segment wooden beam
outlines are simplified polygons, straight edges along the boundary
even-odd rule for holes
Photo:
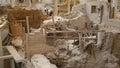
[[[32,2],[32,6],[36,6],[34,5],[38,2],[35,0],[31,0]]]
[[[71,3],[70,5],[71,0],[68,0],[68,4],[67,2],[68,8],[68,13],[70,13],[71,7],[70,8]]]
[[[15,63],[13,59],[10,60],[11,64],[11,68],[15,68]]]
[[[79,37],[74,37],[70,36],[72,37],[68,36],[69,37],[63,36],[55,36],[57,37],[53,36],[47,36],[47,38],[52,38],[63,39],[63,38],[66,39],[79,39]],[[87,36],[89,37],[83,37],[80,39],[96,39],[96,37],[91,36],[93,37]]]
[[[79,30],[81,31],[75,30],[77,31],[46,31],[46,33],[76,33],[83,32],[83,33],[85,32],[90,33],[88,32],[94,33],[103,32],[105,31],[97,30]]]
[[[11,7],[14,8],[15,6],[15,0],[11,0]]]
[[[26,34],[26,39],[25,37],[26,44],[25,48],[26,52],[26,55],[27,59],[30,59],[30,54],[29,47],[29,43],[28,34]]]
[[[30,8],[31,6],[31,0],[28,0],[28,4]]]
[[[14,57],[12,55],[8,55],[6,56],[0,56],[0,59],[9,59]]]
[[[47,3],[47,0],[41,0],[43,4],[44,3]]]
[[[74,5],[76,5],[77,1],[78,0],[74,0]]]
[[[18,63],[24,61],[24,60],[18,53],[16,49],[12,46],[6,46],[6,48],[7,48],[9,52],[13,57],[17,64]]]
[[[15,20],[15,22],[22,23],[24,22],[25,24],[26,20]]]
[[[58,1],[57,0],[53,0],[54,6],[54,16],[58,15]]]
[[[29,60],[30,59],[30,55],[29,48],[29,42],[28,38],[29,30],[29,17],[27,15],[26,17],[27,29],[28,34],[27,32],[26,37],[26,48],[25,46],[26,52],[26,56]]]
[[[30,17],[26,16],[26,20],[27,26],[27,31],[29,34],[29,18]]]

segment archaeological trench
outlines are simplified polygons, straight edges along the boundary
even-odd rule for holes
[[[0,68],[120,68],[120,0],[0,0]]]

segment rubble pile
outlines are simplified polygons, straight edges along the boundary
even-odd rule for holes
[[[57,23],[59,23],[65,25],[62,27],[66,28],[77,29],[83,29],[90,28],[91,24],[90,20],[89,19],[86,14],[86,8],[84,6],[86,5],[79,5],[81,4],[74,6],[71,12],[70,13],[59,16],[55,16],[54,18],[54,22],[53,24],[53,19],[47,20],[44,21],[44,25],[45,24],[51,25],[49,24],[54,25]]]
[[[99,1],[97,1],[91,2],[87,0],[84,0],[82,4],[78,4],[72,7],[72,11],[70,13],[64,14],[60,16],[51,16],[49,20],[46,20],[47,16],[43,14],[42,10],[43,11],[47,11],[47,15],[49,12],[53,11],[52,4],[53,3],[39,4],[39,3],[32,7],[28,7],[24,8],[23,7],[17,8],[19,7],[15,8],[8,9],[8,21],[7,21],[7,16],[0,17],[0,28],[7,24],[5,23],[9,22],[11,34],[12,38],[10,39],[10,46],[14,46],[13,51],[14,54],[14,48],[16,53],[16,49],[19,56],[19,53],[21,57],[25,59],[25,61],[23,61],[21,65],[26,66],[26,68],[119,68],[120,66],[119,53],[120,49],[119,45],[120,37],[119,31],[120,33],[120,25],[119,20],[108,20],[108,17],[109,13],[107,13],[108,9],[112,9],[107,2],[104,3],[100,5]],[[2,35],[2,39],[7,33],[5,32],[4,34],[4,31]],[[13,58],[17,56],[11,53],[11,54]],[[98,3],[99,5],[95,4],[93,3]],[[91,8],[89,10],[89,4]],[[87,11],[90,10],[93,9],[93,11]],[[2,12],[4,11],[0,11],[0,15]],[[7,47],[8,51],[10,50]],[[39,9],[39,10],[35,10],[35,9]],[[95,17],[96,19],[95,21],[94,19]],[[99,21],[100,19],[100,23],[98,23]],[[99,25],[99,29],[97,28]],[[27,64],[25,63],[23,62],[27,62]],[[41,8],[42,11],[40,11]],[[96,26],[96,28],[93,27]],[[9,44],[5,44],[8,45],[9,45]],[[92,18],[93,15],[93,19]]]
[[[95,68],[99,67],[104,68],[102,67],[111,68],[119,68],[119,59],[111,53],[112,49],[112,43],[113,43],[112,41],[114,37],[113,34],[109,33],[105,33],[105,36],[103,40],[101,40],[105,42],[102,42],[101,46],[98,47],[96,44],[92,44],[95,43],[90,41],[88,45],[87,43],[89,42],[85,43],[87,42],[83,42],[81,43],[86,45],[83,46],[82,44],[83,47],[80,46],[79,48],[79,45],[75,45],[73,44],[74,42],[69,40],[71,42],[68,42],[68,40],[61,39],[56,40],[55,42],[55,46],[56,46],[58,50],[56,52],[47,54],[47,58],[49,58],[49,59],[52,63],[56,64],[58,68],[78,68],[82,67],[85,68],[83,67]]]
[[[59,16],[55,16],[54,19],[54,24],[52,19],[48,20],[46,20],[43,22],[43,26],[48,30],[57,30],[57,27],[59,29],[66,30],[66,26],[67,27],[65,23],[66,22],[70,21],[67,19],[65,19]],[[54,26],[55,26],[55,27],[54,28]]]
[[[38,54],[38,55],[35,55],[31,58],[31,63],[28,64],[32,64],[30,65],[30,68],[58,68],[56,67],[57,66],[51,63],[50,62],[44,55]],[[29,65],[28,66],[29,66]],[[29,68],[29,67],[28,68]]]
[[[119,27],[120,23],[119,24],[120,21],[118,20],[112,20],[112,19],[106,22],[102,22],[104,23],[100,24],[99,28],[101,29],[99,30],[106,30],[108,32],[119,33],[120,31],[120,25]]]

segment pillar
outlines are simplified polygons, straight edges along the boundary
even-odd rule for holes
[[[31,0],[28,0],[28,4],[30,8],[31,6]]]
[[[71,6],[70,8],[71,3],[70,5],[71,0],[68,0],[68,4],[67,2],[68,8],[68,13],[70,13],[70,12],[71,8],[70,10]]]
[[[101,47],[101,46],[103,42],[104,36],[104,32],[98,32],[97,37],[97,47]]]
[[[3,56],[3,52],[2,45],[1,33],[1,29],[0,32],[0,56]],[[4,63],[2,58],[1,60],[0,58],[0,68],[4,68],[4,64],[2,63]]]
[[[13,59],[9,60],[11,61],[11,68],[15,68],[15,64]]]
[[[57,6],[58,0],[53,0],[54,6],[54,16],[58,15],[58,4]]]
[[[32,2],[32,6],[36,6],[34,5],[38,2],[36,0],[32,0],[31,4]]]
[[[46,3],[46,0],[42,0],[43,3]]]
[[[15,6],[15,0],[11,0],[11,7],[14,8]]]
[[[76,5],[77,1],[78,0],[74,0],[74,5]]]

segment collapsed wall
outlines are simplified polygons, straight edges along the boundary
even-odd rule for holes
[[[106,20],[104,21],[103,20],[102,24],[100,24],[99,28],[100,30],[104,30],[105,31],[104,36],[103,38],[100,46],[96,44],[90,44],[86,46],[88,47],[84,46],[80,49],[79,47],[76,47],[80,45],[73,45],[73,43],[68,44],[64,41],[69,41],[64,39],[58,40],[56,40],[58,44],[54,46],[58,47],[58,50],[57,51],[53,53],[49,53],[47,56],[51,62],[57,65],[58,67],[59,68],[68,68],[66,67],[73,68],[119,68],[119,55],[117,51],[119,51],[119,46],[118,42],[116,45],[116,37],[115,39],[116,35],[116,34],[113,33],[118,32],[119,34],[119,25],[117,25],[117,27],[114,27],[114,24],[112,20],[111,23],[113,24],[103,23],[103,22],[107,22],[106,21]],[[83,28],[85,26],[85,22],[91,23],[90,22],[90,21],[88,17],[87,16],[86,9],[85,5],[80,5],[80,4],[78,5],[73,7],[73,9],[71,13],[67,14],[66,14],[62,16],[63,18],[69,20],[66,22],[62,21],[62,24],[63,23],[67,23],[68,24],[67,27],[74,28],[76,26],[78,26],[79,29]],[[72,50],[69,50],[69,45],[73,46],[72,47]],[[108,19],[106,14],[103,18],[105,18],[103,19]],[[87,42],[83,42],[80,44],[84,44]],[[110,23],[110,21],[107,20],[108,23],[109,21]],[[118,47],[117,49],[116,51],[116,47]],[[118,38],[117,41],[119,41]],[[58,22],[60,22],[61,23],[61,21]],[[105,25],[105,29],[104,27]],[[112,29],[113,28],[115,29]]]
[[[106,27],[105,29],[101,29],[101,30],[105,30],[104,36],[100,45],[97,45],[92,39],[92,41],[87,40],[87,43],[85,40],[82,42],[78,44],[73,43],[73,41],[77,43],[80,41],[72,40],[58,39],[57,38],[55,42],[53,41],[56,44],[54,44],[57,49],[55,52],[52,52],[46,55],[47,56],[39,55],[34,55],[31,59],[31,65],[34,65],[26,68],[30,68],[64,68],[119,68],[119,60],[118,58],[120,57],[119,54],[119,46],[116,45],[120,45],[113,40],[116,40],[115,35],[116,37],[116,35],[106,30],[105,31]],[[44,26],[48,27],[47,28],[45,29],[54,30],[72,30],[73,28],[73,32],[75,28],[77,30],[79,29],[83,29],[90,28],[90,21],[88,17],[87,16],[86,9],[85,5],[78,5],[74,6],[71,13],[67,14],[62,17],[57,17],[59,16],[54,17],[54,24],[52,19],[44,21]],[[38,51],[41,50],[45,50],[46,48],[46,46],[44,49],[42,44],[41,47],[37,47],[35,47],[39,49],[34,49]],[[41,40],[41,37],[35,37],[36,35],[35,33],[33,37],[36,39],[30,38],[33,40],[40,38],[40,40],[38,42]],[[111,24],[109,28],[113,27]],[[36,42],[32,44],[35,46]],[[52,26],[55,25],[56,29]],[[88,38],[90,36],[85,36]],[[117,41],[119,42],[118,38]],[[40,46],[39,43],[37,44]],[[47,48],[49,49],[51,49],[52,48]],[[53,65],[54,63],[56,65]],[[31,49],[33,48],[32,46]],[[118,47],[117,49],[115,48]],[[105,26],[104,24],[103,26]],[[51,26],[49,27],[47,26]],[[87,33],[85,34],[87,35]],[[97,38],[96,40],[98,40]],[[118,53],[117,51],[118,49]],[[32,50],[31,52],[33,52]],[[41,52],[43,51],[39,51]],[[52,62],[53,64],[51,64]],[[59,27],[61,28],[58,28]],[[69,41],[71,42],[68,42]],[[80,44],[82,45],[79,45]]]

